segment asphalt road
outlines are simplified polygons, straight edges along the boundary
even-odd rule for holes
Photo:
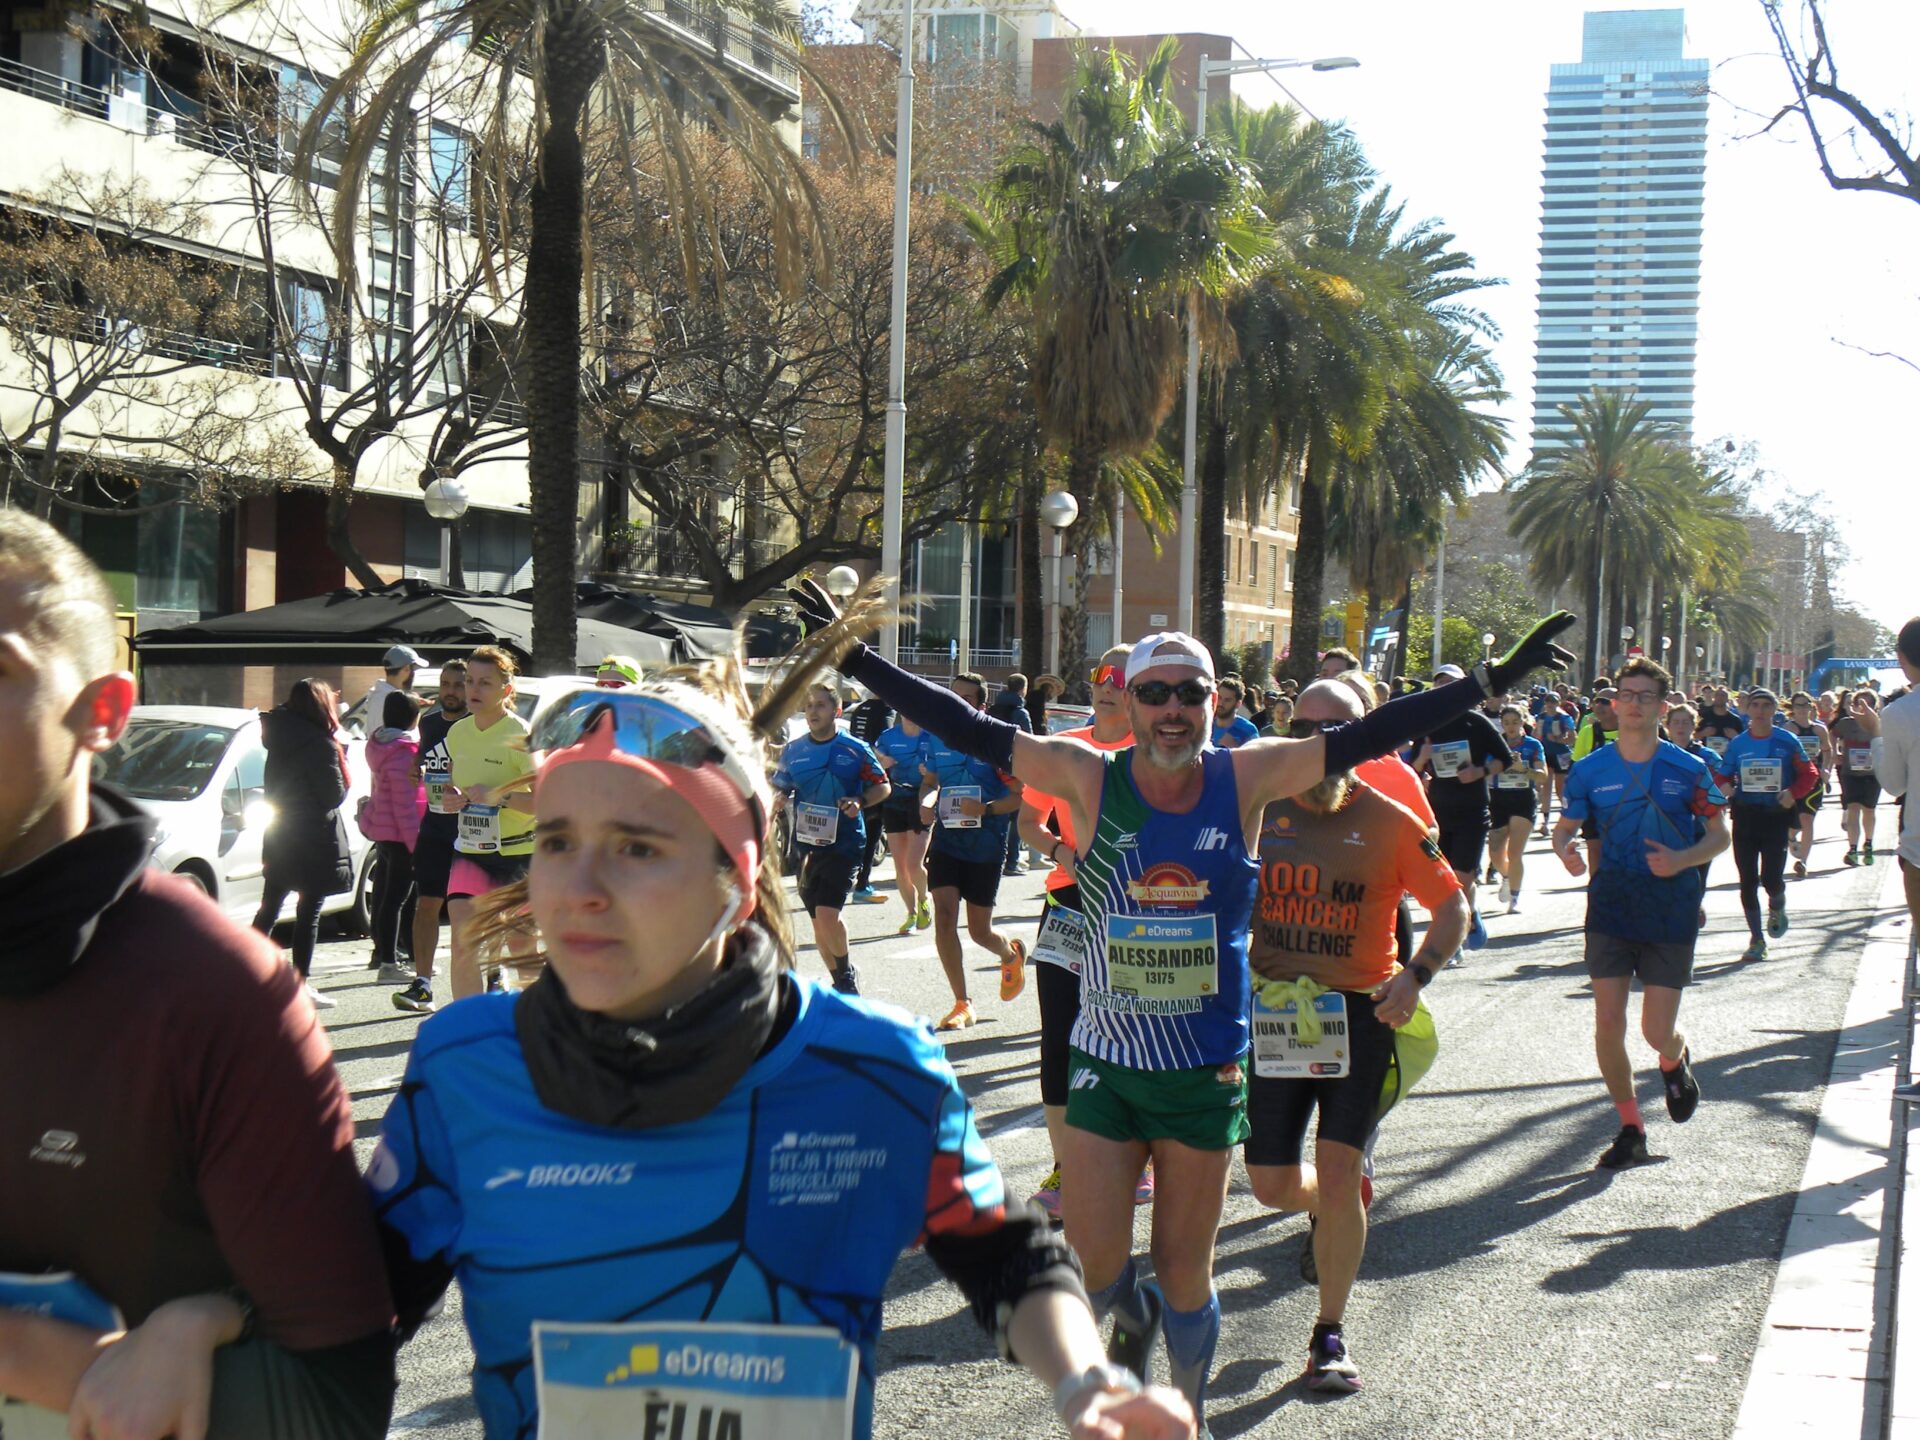
[[[1492,942],[1428,991],[1443,1039],[1437,1066],[1382,1130],[1369,1247],[1346,1327],[1368,1387],[1361,1395],[1328,1402],[1298,1385],[1317,1297],[1297,1276],[1305,1219],[1260,1207],[1237,1168],[1221,1235],[1217,1276],[1225,1317],[1208,1417],[1215,1435],[1490,1440],[1503,1436],[1713,1440],[1733,1427],[1864,935],[1877,902],[1898,903],[1891,856],[1872,868],[1843,869],[1836,817],[1826,813],[1809,879],[1790,885],[1791,932],[1762,964],[1740,963],[1745,937],[1728,856],[1716,862],[1696,986],[1681,1012],[1705,1098],[1685,1130],[1667,1122],[1648,1048],[1634,1040],[1651,1148],[1662,1163],[1612,1176],[1593,1167],[1619,1124],[1597,1081],[1581,948],[1582,892],[1536,840],[1524,915],[1491,918]],[[880,1355],[877,1436],[953,1439],[1057,1434],[1045,1396],[1025,1374],[999,1363],[951,1289],[917,1253],[902,1260],[893,1279]],[[980,1024],[947,1046],[1013,1192],[1027,1194],[1050,1166],[1037,1089],[1037,1012],[1033,989],[1002,1005],[987,955],[968,951]],[[341,1005],[325,1015],[354,1101],[364,1164],[418,1022],[395,1011],[364,969],[366,943],[324,945],[317,978]],[[404,1351],[394,1434],[478,1437],[456,1298]],[[895,939],[900,909],[894,899],[848,910],[865,990],[923,1015],[942,1015],[948,1000],[928,932]],[[1002,927],[1031,940],[1039,908],[1039,874],[1004,882]],[[1144,1254],[1151,1213],[1141,1211],[1137,1243]],[[820,973],[809,947],[801,969]]]

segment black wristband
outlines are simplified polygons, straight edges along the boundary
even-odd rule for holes
[[[1433,970],[1423,963],[1416,961],[1408,966],[1409,971],[1413,974],[1419,987],[1423,989],[1429,985],[1434,977]]]

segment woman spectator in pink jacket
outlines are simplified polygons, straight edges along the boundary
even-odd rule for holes
[[[389,692],[384,698],[381,726],[373,732],[365,751],[371,777],[370,798],[362,822],[362,831],[377,846],[372,891],[373,955],[368,968],[379,970],[379,983],[406,985],[415,979],[406,947],[411,934],[415,897],[413,853],[427,802],[418,769],[418,740],[414,730],[420,711],[419,702],[406,692]]]

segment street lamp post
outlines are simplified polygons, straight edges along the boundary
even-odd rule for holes
[[[904,515],[904,475],[906,408],[904,392],[906,299],[912,154],[913,68],[913,0],[902,0],[902,9],[895,142],[895,179],[888,371],[888,397],[885,421],[881,569],[887,580],[888,607],[898,609]],[[892,663],[898,660],[898,624],[883,625],[878,638],[883,656]]]
[[[1483,649],[1483,661],[1490,662],[1492,658],[1492,650],[1497,638],[1493,632],[1484,632],[1481,638]]]
[[[973,566],[973,555],[976,536],[973,521],[962,522],[962,551],[959,572],[959,612],[957,635],[956,669],[960,672],[971,671]]]
[[[439,563],[441,584],[451,585],[451,548],[452,526],[469,510],[470,494],[464,484],[454,477],[438,477],[427,486],[423,498],[424,509],[431,518],[441,521],[439,540]]]
[[[1063,600],[1063,554],[1064,532],[1077,519],[1078,504],[1072,494],[1063,489],[1048,494],[1041,502],[1040,511],[1042,521],[1053,529],[1052,610],[1049,640],[1048,669],[1057,674],[1059,670]]]
[[[1123,570],[1124,552],[1125,498],[1123,493],[1116,496],[1114,516],[1113,547],[1112,643],[1116,645],[1125,642]]]
[[[1178,568],[1181,630],[1194,633],[1197,526],[1196,458],[1199,351],[1197,332],[1189,315],[1188,322],[1182,493]],[[1301,68],[1326,71],[1357,67],[1359,60],[1346,56],[1304,59],[1211,60],[1202,55],[1197,68],[1196,138],[1204,138],[1208,117],[1209,78]]]

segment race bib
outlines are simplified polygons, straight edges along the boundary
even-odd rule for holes
[[[467,853],[497,853],[501,847],[500,807],[470,804],[459,812],[456,848]]]
[[[104,1331],[124,1330],[124,1321],[118,1310],[70,1272],[27,1274],[0,1272],[0,1309],[20,1310]],[[0,1436],[5,1440],[68,1440],[68,1416],[0,1395]]]
[[[1032,955],[1034,961],[1061,966],[1076,975],[1081,973],[1086,955],[1086,939],[1085,918],[1082,913],[1050,902],[1045,910]]]
[[[1170,917],[1111,914],[1106,920],[1108,987],[1113,993],[1147,1002],[1199,1000],[1218,993],[1218,951],[1214,916],[1210,914]]]
[[[452,813],[447,805],[445,792],[450,781],[451,762],[443,746],[437,746],[422,759],[421,769],[430,811],[441,814]]]
[[[1809,761],[1818,763],[1821,751],[1821,738],[1817,735],[1802,735],[1798,737],[1803,751]]]
[[[642,1437],[719,1440],[852,1440],[856,1407],[858,1351],[837,1332],[823,1327],[657,1323],[602,1325],[538,1322],[532,1327],[539,1440],[638,1440]]]
[[[1252,1015],[1254,1073],[1261,1078],[1278,1079],[1312,1078],[1325,1079],[1344,1077],[1349,1071],[1350,1053],[1346,995],[1334,991],[1316,996],[1312,1005],[1321,1022],[1319,1041],[1310,1044],[1300,1038],[1298,1008],[1293,1002],[1274,1010],[1263,1005],[1256,986]]]
[[[1872,751],[1870,747],[1849,747],[1846,753],[1848,767],[1851,772],[1858,774],[1872,773],[1873,769]]]
[[[1716,755],[1723,756],[1728,748],[1729,742],[1728,738],[1722,735],[1701,736],[1701,743]]]
[[[964,799],[980,800],[982,795],[981,786],[942,786],[938,793],[938,816],[942,827],[952,829],[964,829],[981,828],[982,821],[980,817],[971,817],[960,813],[959,802]]]
[[[794,821],[794,833],[796,842],[811,846],[832,846],[837,839],[841,811],[836,806],[805,803],[796,805]]]
[[[1526,769],[1522,767],[1522,762],[1516,761],[1515,767],[1501,772],[1495,779],[1496,788],[1504,790],[1523,791],[1532,789],[1532,781]]]
[[[1572,760],[1571,751],[1563,750],[1556,753],[1554,757],[1555,767],[1563,773],[1570,771]]]
[[[1463,739],[1435,744],[1432,748],[1431,761],[1435,775],[1444,778],[1452,778],[1471,763],[1471,746],[1469,741]]]
[[[1744,759],[1740,764],[1739,775],[1740,787],[1742,791],[1754,794],[1777,794],[1782,788],[1784,762],[1777,758]]]

